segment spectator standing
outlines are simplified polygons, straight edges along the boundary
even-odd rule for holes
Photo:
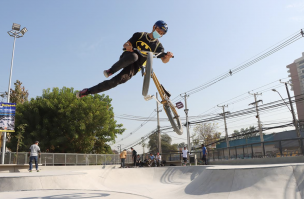
[[[134,162],[134,168],[136,166],[136,162],[137,152],[131,147],[132,154],[132,158]]]
[[[186,147],[184,147],[184,149],[182,151],[184,163],[185,165],[187,162],[187,157],[189,152],[188,151]]]
[[[202,160],[205,165],[207,165],[207,160],[206,156],[207,154],[207,150],[205,146],[204,145],[203,143],[202,145],[202,151],[203,157],[202,155]]]
[[[125,166],[125,161],[127,153],[125,148],[120,154],[121,162],[121,168],[124,168]]]
[[[157,166],[161,166],[161,154],[160,156],[159,151],[156,156],[156,160]]]
[[[38,156],[40,159],[41,153],[39,145],[38,147],[39,141],[36,141],[35,144],[31,145],[31,148],[30,146],[28,156],[30,157],[29,166],[29,172],[32,172],[32,161],[35,160],[35,163],[36,171],[39,172],[38,167]]]

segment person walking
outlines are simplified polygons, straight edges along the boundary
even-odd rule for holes
[[[121,168],[124,168],[125,166],[125,161],[127,153],[125,148],[120,154],[121,162]]]
[[[136,163],[137,153],[131,146],[132,156],[132,158],[134,162],[134,167],[136,167]]]
[[[187,162],[187,157],[189,152],[188,151],[186,147],[184,147],[184,149],[182,151],[184,164],[188,163]]]
[[[28,156],[30,157],[29,166],[29,172],[32,172],[32,161],[35,160],[35,163],[36,171],[39,172],[38,167],[38,156],[40,159],[41,153],[39,145],[38,147],[39,141],[36,141],[35,144],[31,145],[31,148],[30,146]]]
[[[205,165],[207,165],[207,158],[206,157],[207,153],[207,149],[204,145],[203,143],[202,146],[202,151],[203,157],[202,155],[202,160]]]

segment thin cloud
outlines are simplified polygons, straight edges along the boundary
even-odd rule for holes
[[[300,2],[302,3],[296,3],[287,5],[286,8],[291,9],[297,9],[304,10],[304,3]]]
[[[300,22],[304,21],[304,16],[299,17],[295,16],[296,17],[291,17],[290,20],[298,22]]]
[[[84,49],[86,52],[89,51],[93,51],[97,49],[101,44],[103,41],[102,37],[101,39],[100,39],[96,42],[90,44],[86,43]]]
[[[105,39],[101,38],[100,39],[90,43],[88,42],[81,43],[78,47],[78,55],[82,58],[86,58],[95,51],[99,49],[100,49],[100,47],[104,41],[104,40]]]

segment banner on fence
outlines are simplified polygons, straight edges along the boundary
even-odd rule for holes
[[[16,104],[14,103],[6,103],[0,102],[0,132],[15,132],[15,118]]]

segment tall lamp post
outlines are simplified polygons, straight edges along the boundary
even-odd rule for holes
[[[14,37],[13,49],[12,54],[11,64],[10,73],[8,89],[7,102],[8,104],[10,101],[10,93],[11,81],[13,65],[14,54],[16,38],[18,38],[23,37],[26,32],[28,31],[26,27],[24,27],[21,31],[20,29],[21,25],[14,23],[13,22],[12,29],[13,30],[8,31],[8,34],[12,37]],[[1,161],[3,165],[4,163],[6,144],[6,132],[3,132],[3,137],[2,152]]]
[[[291,108],[292,109],[290,109],[285,101],[282,97],[280,93],[275,89],[272,89],[272,91],[277,92],[280,96],[283,101],[291,113],[293,117],[293,123],[295,127],[296,132],[298,137],[301,137],[300,130],[299,132],[298,122],[295,116],[295,115],[292,104],[289,93],[287,86],[287,84],[285,84],[286,86],[286,88],[288,95]]]

